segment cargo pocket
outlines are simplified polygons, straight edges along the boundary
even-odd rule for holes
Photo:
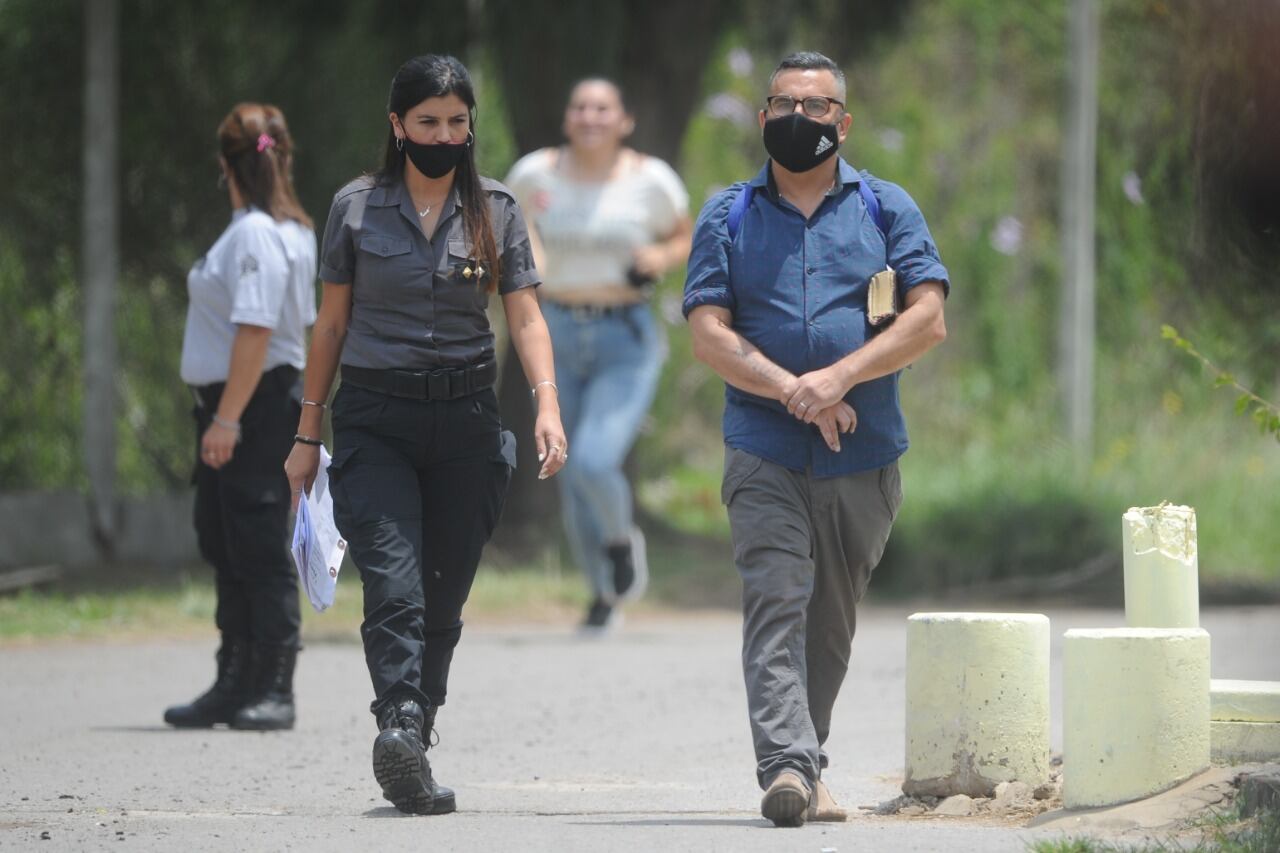
[[[332,499],[335,524],[344,537],[350,541],[351,537],[349,532],[352,519],[351,506],[343,480],[349,468],[350,460],[359,450],[359,446],[348,446],[336,450],[331,459],[327,469],[329,491]]]
[[[490,512],[484,516],[484,541],[487,541],[496,527],[505,505],[505,501],[517,460],[517,442],[513,432],[504,429],[500,435],[500,446],[490,460],[492,478],[489,499]]]
[[[881,468],[879,472],[879,482],[881,493],[886,505],[891,520],[896,518],[903,501],[903,492],[899,466],[896,461]]]
[[[724,470],[721,491],[721,501],[723,505],[728,506],[737,492],[750,476],[760,468],[763,461],[760,457],[734,448],[726,447]]]

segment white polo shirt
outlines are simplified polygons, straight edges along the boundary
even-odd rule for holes
[[[236,209],[230,224],[207,253],[194,264],[187,277],[189,304],[184,333],[180,373],[184,383],[198,386],[227,381],[231,352],[238,325],[251,325],[273,329],[263,371],[288,364],[301,369],[305,366],[306,329],[315,323],[316,240],[313,230],[291,219],[279,222],[255,207]]]

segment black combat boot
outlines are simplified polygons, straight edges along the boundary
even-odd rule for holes
[[[383,789],[383,796],[403,812],[414,814],[442,814],[455,811],[454,792],[435,784],[426,754],[427,741],[424,737],[424,728],[428,717],[417,702],[409,698],[390,701],[378,714],[380,733],[375,740],[373,751],[373,764],[375,777]],[[434,721],[434,712],[428,716]]]
[[[292,684],[298,649],[294,646],[253,644],[254,688],[251,699],[239,711],[232,722],[233,728],[249,730],[277,730],[292,729],[295,723],[295,710]]]
[[[165,723],[182,728],[209,728],[219,723],[232,724],[237,713],[250,699],[249,671],[251,650],[248,640],[224,635],[217,656],[217,675],[214,685],[206,692],[188,704],[172,706],[164,712]]]

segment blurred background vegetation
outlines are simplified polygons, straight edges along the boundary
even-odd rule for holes
[[[298,142],[296,184],[320,229],[334,190],[378,161],[389,79],[402,59],[426,51],[456,53],[478,79],[481,170],[500,178],[523,150],[555,142],[563,100],[573,78],[601,72],[622,80],[639,122],[635,145],[674,162],[697,208],[715,190],[755,173],[764,157],[754,118],[773,64],[793,48],[819,49],[844,64],[854,131],[843,154],[858,166],[906,187],[924,211],[953,279],[946,344],[903,375],[902,390],[913,446],[903,463],[907,498],[876,588],[946,595],[973,588],[1035,594],[1118,573],[1120,513],[1168,499],[1199,510],[1201,575],[1207,589],[1249,593],[1280,586],[1280,444],[1240,417],[1195,361],[1160,337],[1167,322],[1265,399],[1280,392],[1280,61],[1280,4],[1272,0],[1101,0],[1097,190],[1096,438],[1083,458],[1064,439],[1056,367],[1062,260],[1059,232],[1067,61],[1067,2],[974,0],[615,2],[328,0],[196,4],[127,0],[121,4],[121,141],[122,265],[116,321],[119,344],[118,488],[129,495],[183,490],[193,455],[188,399],[177,377],[187,269],[226,225],[228,206],[216,183],[214,128],[240,99],[281,105]],[[0,0],[0,172],[0,401],[0,491],[87,489],[81,439],[83,272],[95,259],[79,257],[83,125],[84,8],[72,0]],[[719,495],[721,382],[693,359],[679,311],[680,271],[662,281],[653,308],[667,323],[672,348],[660,393],[633,459],[639,501],[654,533],[659,592],[678,600],[688,588],[736,589]],[[561,553],[550,503],[518,489],[489,562],[496,566],[544,565]]]

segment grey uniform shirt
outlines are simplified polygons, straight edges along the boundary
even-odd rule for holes
[[[352,307],[341,364],[360,368],[425,370],[478,364],[494,359],[494,338],[487,317],[489,270],[478,285],[474,273],[477,255],[467,240],[457,186],[445,200],[434,236],[428,241],[403,181],[381,186],[369,175],[352,181],[336,194],[327,220],[318,273],[323,282],[352,285]],[[540,284],[523,217],[510,191],[497,181],[481,178],[482,190],[487,194],[496,247],[501,257],[500,295]]]

